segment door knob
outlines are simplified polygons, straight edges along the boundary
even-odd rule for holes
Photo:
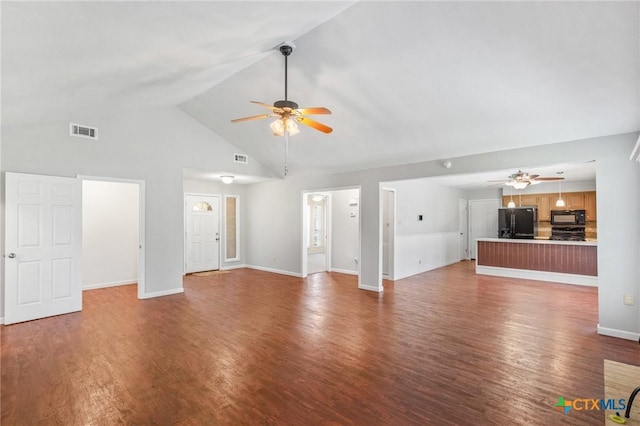
[[[8,258],[15,258],[16,256],[16,254],[14,253],[9,253],[8,256]]]

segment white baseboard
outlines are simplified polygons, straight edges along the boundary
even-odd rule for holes
[[[383,292],[383,288],[379,288],[376,286],[371,286],[360,284],[358,286],[359,289],[369,291],[380,293]]]
[[[136,284],[137,284],[137,280],[125,280],[127,281],[112,282],[106,283],[94,284],[83,286],[82,287],[83,291],[96,289],[112,287],[125,285]]]
[[[560,283],[596,287],[598,286],[598,276],[592,276],[552,272],[529,270],[476,265],[476,274],[525,279]]]
[[[629,332],[627,331],[602,327],[598,323],[597,330],[598,334],[609,336],[638,342],[640,338],[640,333]]]
[[[233,265],[225,266],[219,269],[224,271],[226,270],[239,269],[243,268],[247,268],[247,265],[243,264],[239,264],[241,265]]]
[[[184,289],[185,288],[182,287],[174,289],[160,291],[151,293],[147,293],[138,298],[142,299],[147,299],[164,296],[177,294],[184,293]]]
[[[344,274],[355,275],[357,276],[359,274],[358,271],[349,270],[343,269],[333,268],[329,271],[332,272],[340,273]]]
[[[4,324],[4,317],[0,317],[0,324]]]
[[[299,273],[271,268],[253,265],[245,265],[246,268],[258,270],[268,272],[279,274],[296,277],[298,278],[302,278],[302,275]]]

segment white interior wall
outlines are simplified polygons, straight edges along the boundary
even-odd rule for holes
[[[2,127],[2,171],[8,171],[72,177],[79,175],[141,180],[145,182],[145,250],[146,292],[141,297],[146,298],[182,292],[184,232],[183,221],[183,168],[225,170],[231,173],[273,177],[273,173],[254,160],[246,164],[233,163],[233,154],[242,151],[228,143],[177,108],[161,108],[152,110],[118,112],[110,116],[74,116],[73,121],[99,127],[100,139],[96,141],[68,136],[68,122],[51,122],[28,126]]]
[[[82,226],[83,238],[82,261],[82,285],[83,289],[106,287],[137,282],[138,277],[139,229],[139,185],[131,183],[109,182],[84,180],[82,186],[82,209],[83,221]]]
[[[246,236],[247,218],[246,186],[235,184],[225,184],[212,181],[202,181],[185,179],[183,182],[183,189],[184,193],[208,195],[221,195],[221,204],[223,212],[224,210],[224,195],[233,195],[239,197],[239,237],[238,241],[239,245],[239,260],[235,261],[225,262],[224,255],[225,244],[226,244],[225,224],[223,219],[224,215],[221,213],[221,228],[223,237],[220,244],[221,255],[221,269],[228,269],[240,267],[245,265]]]
[[[396,231],[394,249],[394,279],[396,280],[447,265],[459,261],[460,246],[458,206],[460,198],[464,198],[464,191],[431,182],[427,179],[418,179],[383,183],[385,187],[394,188],[396,192]],[[417,219],[422,214],[422,220]]]
[[[380,182],[462,173],[474,173],[507,169],[516,164],[526,167],[540,167],[549,165],[549,157],[555,162],[577,162],[597,160],[597,198],[599,223],[598,236],[599,298],[599,329],[601,333],[637,340],[639,335],[640,318],[638,306],[623,305],[623,294],[626,290],[637,297],[640,285],[640,270],[638,266],[640,253],[639,191],[629,191],[640,184],[640,166],[628,158],[638,137],[637,132],[561,143],[466,156],[456,158],[451,169],[443,169],[439,160],[333,175],[290,177],[285,180],[262,183],[250,186],[247,194],[251,206],[247,262],[258,267],[274,265],[293,274],[300,274],[300,192],[335,187],[360,186],[361,240],[360,288],[376,291],[382,291],[381,270],[381,233]],[[624,201],[625,208],[621,211],[619,207]]]
[[[328,191],[331,196],[331,270],[345,273],[358,274],[359,241],[359,190],[354,188],[334,191]],[[354,205],[350,205],[350,200],[357,200],[358,204]]]

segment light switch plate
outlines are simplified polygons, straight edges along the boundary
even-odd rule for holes
[[[624,303],[625,305],[634,306],[634,296],[630,294],[624,294]]]

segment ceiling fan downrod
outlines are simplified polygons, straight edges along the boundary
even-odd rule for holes
[[[285,58],[285,83],[284,87],[285,89],[285,93],[284,100],[279,100],[274,103],[274,107],[279,108],[283,108],[298,109],[299,105],[295,102],[288,100],[288,57],[293,51],[293,45],[286,43],[279,47],[280,51]]]

